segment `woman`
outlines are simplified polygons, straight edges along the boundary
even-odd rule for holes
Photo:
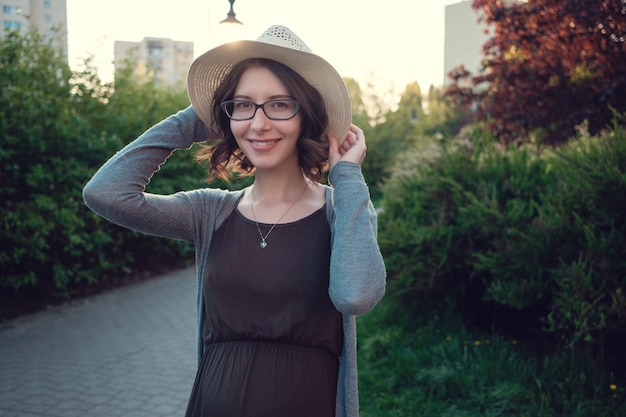
[[[185,240],[195,245],[198,277],[198,326],[200,363],[186,416],[357,417],[358,411],[355,316],[370,311],[385,293],[385,268],[376,240],[376,217],[360,167],[367,152],[363,132],[351,123],[350,102],[344,82],[333,67],[311,51],[293,32],[282,26],[272,26],[255,41],[232,42],[210,50],[193,62],[187,78],[191,106],[154,126],[104,164],[84,188],[86,206],[108,219],[127,228],[154,235]],[[202,189],[167,195],[147,194],[144,190],[150,178],[174,151],[208,139],[212,142],[198,157],[210,161],[209,179],[226,178],[232,170],[254,175],[254,184],[241,191]],[[320,183],[326,165],[329,169],[329,186]]]

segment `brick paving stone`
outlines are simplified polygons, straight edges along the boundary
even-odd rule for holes
[[[0,326],[0,417],[174,417],[183,415],[196,372],[195,336],[195,270],[193,267],[169,273],[39,313],[10,321]]]

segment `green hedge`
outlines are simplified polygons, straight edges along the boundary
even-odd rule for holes
[[[49,294],[48,298],[65,298],[90,286],[100,286],[124,279],[137,267],[141,270],[149,270],[160,263],[187,260],[192,256],[192,246],[176,241],[147,237],[113,225],[88,210],[83,203],[81,194],[84,184],[104,161],[154,123],[188,105],[186,93],[183,87],[167,89],[137,80],[130,71],[117,73],[115,86],[101,82],[88,59],[82,71],[71,72],[62,53],[52,47],[36,31],[25,35],[7,32],[0,44],[0,207],[2,230],[0,238],[0,299],[7,300],[20,295]],[[156,175],[150,187],[152,191],[171,192],[181,189],[205,186],[206,170],[193,161],[193,152],[180,152]]]
[[[623,334],[626,322],[626,300],[624,294],[626,283],[626,136],[623,125],[625,118],[618,118],[611,130],[595,138],[582,134],[566,146],[540,154],[528,148],[503,150],[477,128],[464,143],[444,144],[438,152],[427,156],[409,156],[386,185],[379,225],[381,246],[389,271],[391,292],[405,295],[403,301],[419,308],[434,308],[444,300],[452,300],[453,307],[462,312],[469,322],[532,338],[548,339],[553,336],[563,344],[574,344],[581,340],[601,343]]]

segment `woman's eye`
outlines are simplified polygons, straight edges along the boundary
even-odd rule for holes
[[[245,110],[250,108],[251,107],[251,103],[249,102],[237,102],[236,104],[236,108],[238,109]]]
[[[272,103],[272,106],[277,109],[282,109],[289,108],[289,102],[285,101],[276,101]]]

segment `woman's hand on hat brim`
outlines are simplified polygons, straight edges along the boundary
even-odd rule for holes
[[[338,144],[337,139],[333,136],[329,134],[329,166],[331,170],[339,161],[347,161],[359,164],[362,164],[366,155],[367,148],[363,131],[352,123],[348,132],[340,147]]]

